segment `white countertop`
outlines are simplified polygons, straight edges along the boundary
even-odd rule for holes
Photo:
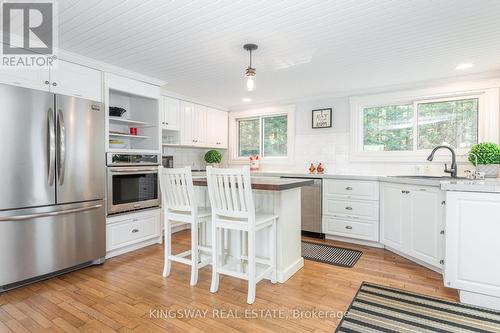
[[[253,176],[265,176],[288,177],[305,178],[328,179],[340,179],[363,180],[379,180],[380,176],[376,175],[358,175],[352,174],[348,175],[342,174],[332,174],[328,173],[320,174],[315,173],[313,174],[306,172],[301,172],[279,171],[259,171],[255,172],[251,172]]]
[[[486,193],[500,193],[500,178],[494,178],[482,180],[455,179],[445,180],[437,178],[436,179],[416,178],[407,178],[403,177],[372,175],[350,174],[335,174],[331,173],[317,174],[312,174],[305,172],[283,171],[259,171],[252,172],[252,176],[263,177],[285,177],[304,178],[327,179],[342,179],[349,180],[372,181],[377,181],[404,184],[439,187],[445,191],[483,192]],[[206,176],[206,172],[193,172],[193,178],[202,178]]]
[[[346,179],[353,180],[376,181],[388,182],[393,183],[440,187],[442,190],[449,191],[482,192],[489,193],[500,193],[500,178],[481,180],[471,180],[465,179],[451,180],[418,178],[411,178],[388,176],[366,175],[354,174],[350,175],[344,174],[331,174],[327,173],[323,174],[311,174],[306,172],[274,171],[260,171],[256,172],[252,172],[252,175],[259,176],[291,177],[304,178],[331,179]]]
[[[496,193],[500,193],[500,178],[493,178],[492,179],[478,180],[459,180],[441,181],[441,189],[447,191],[454,191],[473,192]]]

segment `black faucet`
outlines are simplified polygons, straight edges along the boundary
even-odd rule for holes
[[[452,161],[451,168],[449,169],[447,168],[447,164],[445,164],[445,168],[444,172],[450,174],[452,178],[457,178],[457,171],[456,156],[455,152],[451,147],[443,145],[434,148],[431,153],[427,158],[428,161],[432,161],[434,157],[435,152],[440,149],[442,148],[447,149],[451,152],[452,156]]]

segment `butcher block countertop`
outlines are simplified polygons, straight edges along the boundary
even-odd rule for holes
[[[313,180],[309,179],[277,178],[279,177],[252,177],[251,180],[253,190],[281,191],[286,190],[307,186],[313,184]],[[207,178],[193,178],[193,184],[196,186],[207,186]]]

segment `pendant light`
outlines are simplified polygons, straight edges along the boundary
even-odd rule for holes
[[[255,83],[256,75],[256,69],[252,67],[252,51],[256,50],[259,47],[255,44],[246,44],[242,47],[247,51],[249,51],[249,65],[246,70],[245,77],[246,75],[246,87],[249,92],[254,91],[256,88],[256,81]]]

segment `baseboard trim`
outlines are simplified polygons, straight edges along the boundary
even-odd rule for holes
[[[500,311],[500,298],[488,295],[481,294],[464,290],[459,290],[460,301],[467,304],[493,309]]]
[[[278,270],[277,273],[277,281],[280,283],[284,283],[298,271],[304,266],[304,259],[305,258],[301,257],[294,262],[283,270]]]
[[[338,241],[360,245],[373,247],[380,248],[384,248],[383,244],[379,243],[380,242],[373,241],[363,240],[345,237],[339,236],[330,235],[326,234],[326,239],[331,240]]]
[[[405,254],[399,251],[385,245],[385,249],[394,253],[417,264],[429,269],[440,274],[442,274],[442,269],[436,267],[431,265],[411,256]]]
[[[110,251],[106,253],[106,257],[105,258],[107,259],[123,254],[137,250],[144,247],[156,244],[161,244],[162,242],[162,237],[154,237],[154,238],[147,240],[141,242],[113,250]]]

